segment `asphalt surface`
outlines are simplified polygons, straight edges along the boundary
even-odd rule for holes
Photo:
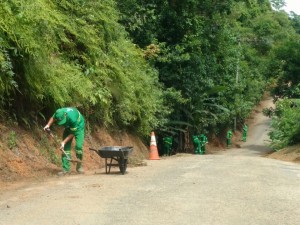
[[[270,122],[266,117],[260,117],[255,124],[249,128],[249,136],[247,142],[237,149],[229,149],[214,155],[178,155],[157,160],[147,161],[147,166],[142,167],[128,168],[126,175],[121,175],[118,168],[113,168],[111,174],[105,174],[104,169],[97,171],[91,171],[84,175],[74,175],[57,178],[46,179],[45,181],[33,183],[16,190],[0,193],[0,225],[97,225],[106,225],[110,224],[119,225],[150,225],[154,224],[173,225],[188,225],[192,224],[205,225],[300,225],[300,165],[266,158],[262,155],[270,150],[266,147],[268,127]]]

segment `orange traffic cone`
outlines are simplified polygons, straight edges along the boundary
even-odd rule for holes
[[[151,132],[150,150],[149,157],[150,160],[158,160],[160,159],[159,156],[157,147],[156,140],[154,132]]]

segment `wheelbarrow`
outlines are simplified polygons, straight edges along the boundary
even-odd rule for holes
[[[126,171],[127,167],[128,159],[129,154],[132,152],[133,148],[132,146],[107,146],[99,149],[89,148],[89,150],[95,151],[101,158],[105,158],[105,168],[106,174],[110,173],[111,167],[112,166],[118,166],[120,170],[120,172],[124,175]]]

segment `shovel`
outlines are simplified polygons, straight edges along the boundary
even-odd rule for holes
[[[82,161],[78,159],[73,159],[69,158],[69,155],[63,150],[65,149],[60,148],[60,149],[66,157],[68,161],[72,162],[81,163]],[[47,128],[45,131],[56,141],[54,142],[57,142],[53,134],[50,129],[51,128]]]
[[[63,149],[60,148],[60,149],[64,154],[66,157],[68,161],[72,162],[81,163],[81,160],[77,159],[73,159],[69,158],[69,155],[65,153],[67,152],[63,151],[65,150]]]

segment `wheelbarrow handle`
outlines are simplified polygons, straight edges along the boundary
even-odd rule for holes
[[[98,152],[98,150],[93,148],[89,148],[89,150],[93,151]]]

